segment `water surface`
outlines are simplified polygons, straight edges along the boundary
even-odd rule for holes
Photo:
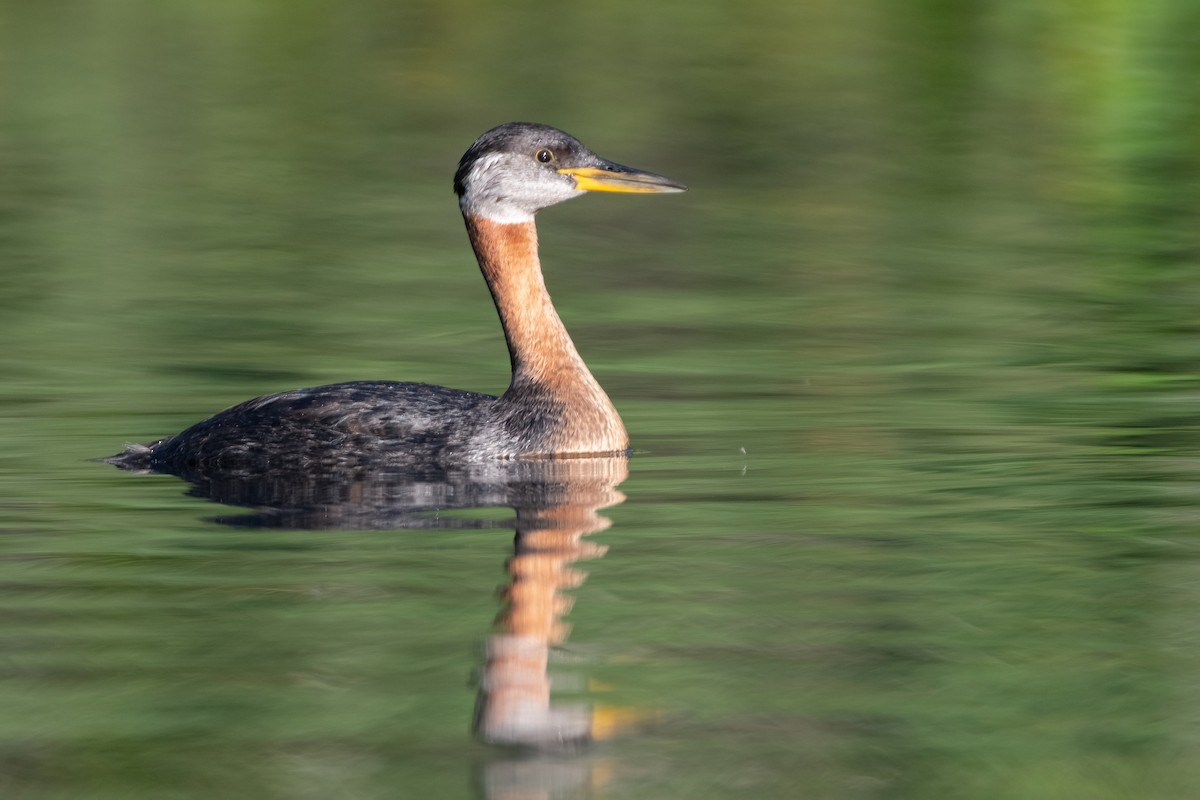
[[[1172,798],[1196,794],[1198,733],[1197,326],[1200,196],[1194,3],[1162,1],[1131,6],[1012,2],[988,9],[878,3],[574,7],[367,3],[0,6],[0,337],[0,795],[35,798],[495,797]],[[583,198],[539,216],[548,284],[580,350],[626,419],[637,452],[619,476],[578,493],[512,492],[513,479],[486,478],[473,506],[428,474],[305,489],[306,506],[285,513],[246,493],[228,507],[173,477],[126,475],[91,459],[174,432],[227,405],[269,391],[350,379],[409,379],[498,393],[508,380],[503,341],[449,191],[455,161],[478,132],[511,118],[543,121],[573,132],[602,155],[688,182],[687,196]],[[536,620],[555,702],[597,742],[525,751],[477,741],[471,722],[503,637]],[[513,533],[548,507],[575,509],[550,553]],[[554,580],[514,586],[543,567]]]

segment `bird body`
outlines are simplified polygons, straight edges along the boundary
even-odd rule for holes
[[[568,134],[545,125],[510,123],[485,132],[462,157],[454,182],[471,243],[498,312],[510,353],[513,380],[500,397],[419,383],[359,381],[284,392],[242,402],[171,437],[146,445],[134,445],[107,460],[124,468],[176,472],[187,469],[273,465],[452,463],[514,458],[626,453],[630,443],[619,414],[578,353],[552,303],[542,278],[534,216],[537,210],[592,190],[646,193],[684,191],[681,183],[601,159]]]

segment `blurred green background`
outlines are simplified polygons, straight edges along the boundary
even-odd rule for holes
[[[457,159],[478,133],[509,119],[565,128],[605,157],[688,182],[686,196],[584,198],[539,216],[547,281],[580,349],[624,416],[638,453],[587,583],[578,589],[572,640],[615,703],[650,710],[658,724],[551,766],[567,772],[536,785],[545,797],[1178,798],[1200,791],[1200,658],[1197,465],[1200,334],[1200,6],[1190,0],[649,3],[315,2],[0,2],[0,677],[0,791],[6,798],[495,796],[509,755],[468,743],[474,646],[487,634],[512,537],[501,531],[322,533],[221,529],[175,478],[130,476],[86,460],[174,432],[231,403],[269,391],[349,379],[410,379],[499,393],[508,379],[502,335],[470,253],[449,185]]]

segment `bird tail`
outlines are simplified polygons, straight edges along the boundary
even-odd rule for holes
[[[156,442],[149,445],[133,443],[127,444],[124,450],[119,453],[99,460],[116,466],[121,469],[129,471],[147,471],[151,469],[153,456],[155,448],[160,442]]]

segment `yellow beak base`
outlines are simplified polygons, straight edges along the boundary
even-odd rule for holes
[[[559,168],[558,173],[572,176],[578,189],[588,191],[631,193],[666,193],[686,191],[686,186],[663,176],[638,170],[619,171],[593,167]]]

